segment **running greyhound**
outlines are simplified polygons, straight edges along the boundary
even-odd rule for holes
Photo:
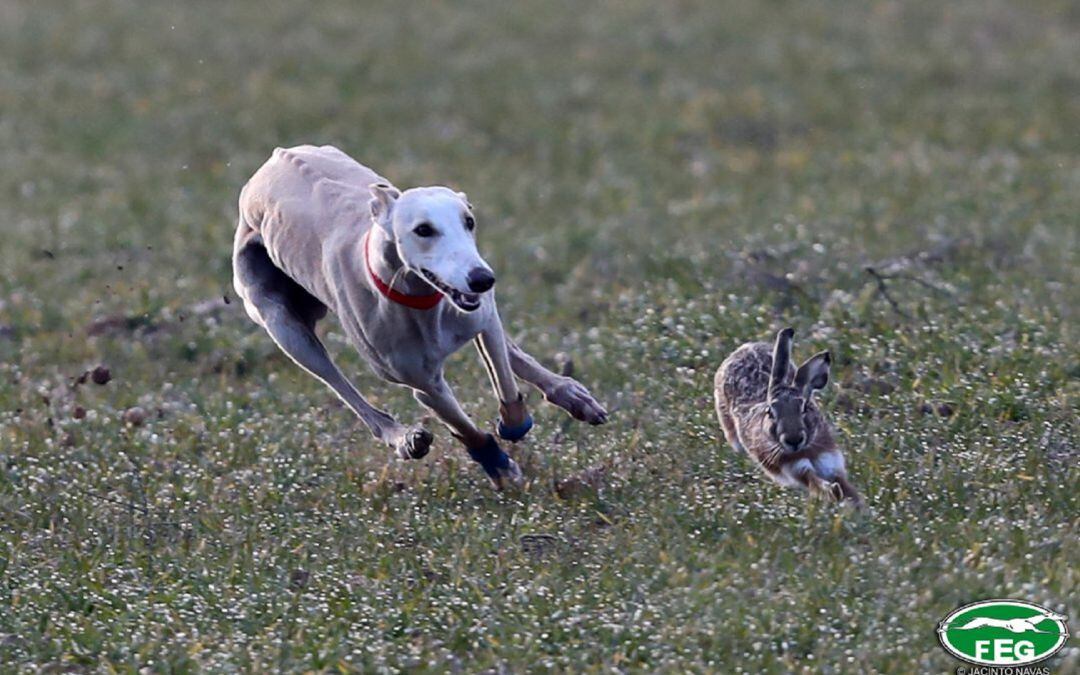
[[[411,388],[417,401],[435,413],[484,470],[496,488],[521,481],[521,471],[490,434],[475,425],[463,411],[442,373],[445,360],[472,339],[476,344],[500,402],[497,430],[503,440],[519,441],[533,424],[514,375],[536,386],[548,401],[588,424],[606,423],[607,412],[578,381],[549,371],[506,337],[494,300],[495,275],[476,249],[474,215],[465,194],[445,187],[417,187],[400,192],[385,179],[332,146],[277,148],[241,191],[233,255],[234,286],[248,314],[294,362],[331,388],[379,440],[394,448],[402,459],[417,459],[427,455],[434,436],[419,424],[407,427],[369,403],[332,360],[313,329],[330,309],[336,314],[347,337],[381,379]]]
[[[1053,631],[1046,631],[1035,628],[1038,624],[1048,619],[1056,621],[1064,621],[1067,617],[1048,610],[1044,611],[1031,617],[1008,619],[1002,619],[987,617],[977,617],[963,626],[953,627],[958,630],[969,630],[982,627],[991,627],[1002,628],[1014,633],[1021,633],[1032,632],[1057,634]]]

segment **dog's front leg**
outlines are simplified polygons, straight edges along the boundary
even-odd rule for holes
[[[482,330],[475,340],[476,345],[489,375],[493,389],[499,400],[500,421],[498,425],[499,436],[506,440],[517,441],[524,437],[532,427],[533,422],[514,376],[507,350],[507,342],[502,325],[497,313],[493,313],[489,326]]]
[[[543,366],[511,340],[507,338],[506,343],[511,367],[515,374],[538,388],[543,394],[547,401],[565,410],[576,419],[596,425],[607,422],[607,412],[582,384],[570,377],[555,374]]]
[[[505,481],[519,484],[523,476],[518,466],[499,446],[493,435],[478,428],[462,409],[449,386],[441,376],[436,381],[425,387],[414,391],[415,398],[423,405],[436,414],[439,418],[465,446],[471,457],[481,465],[496,488],[501,490]]]

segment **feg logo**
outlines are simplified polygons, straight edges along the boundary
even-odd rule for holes
[[[1029,664],[1048,658],[1061,649],[1069,635],[1065,616],[1032,603],[1016,600],[1003,599],[978,602],[959,608],[944,618],[938,626],[937,633],[943,647],[957,658],[974,664],[1011,666]]]

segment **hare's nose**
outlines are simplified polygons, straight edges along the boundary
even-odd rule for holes
[[[781,438],[782,443],[791,451],[795,451],[802,447],[805,440],[805,434],[801,432],[797,434],[784,434]]]

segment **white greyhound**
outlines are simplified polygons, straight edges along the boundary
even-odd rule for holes
[[[419,187],[400,192],[383,178],[332,146],[306,146],[277,150],[246,184],[239,198],[240,217],[233,250],[234,286],[247,312],[292,360],[331,388],[378,439],[393,447],[402,459],[416,459],[428,454],[433,435],[418,424],[408,428],[370,404],[334,363],[313,329],[329,308],[336,313],[347,337],[381,379],[413,388],[415,398],[439,417],[486,472],[496,488],[521,480],[521,471],[490,434],[480,429],[465,415],[443,375],[444,359],[474,339],[500,402],[499,436],[515,442],[527,433],[533,424],[515,380],[515,374],[538,388],[547,400],[582,421],[601,425],[608,418],[605,410],[578,381],[548,371],[505,336],[492,291],[496,277],[476,249],[473,211],[464,194],[445,187]]]
[[[1045,631],[1038,629],[1036,625],[1047,619],[1059,621],[1064,621],[1067,617],[1050,611],[1044,612],[1027,618],[1003,619],[984,617],[977,617],[963,626],[954,627],[955,630],[969,630],[984,627],[1002,628],[1014,633],[1034,632],[1039,633],[1052,633],[1052,631]]]

